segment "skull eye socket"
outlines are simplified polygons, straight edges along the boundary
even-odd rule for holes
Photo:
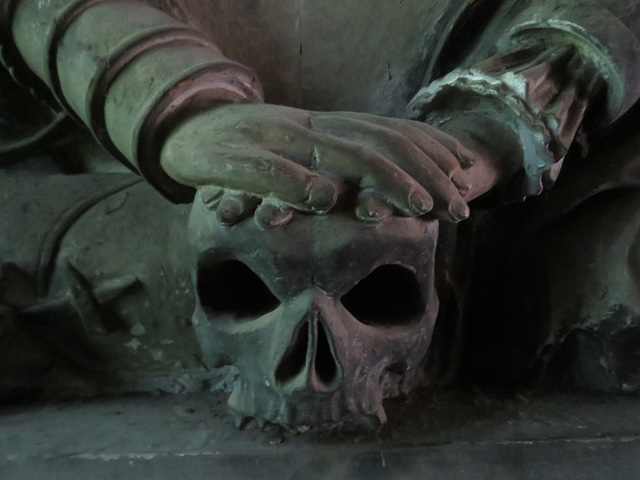
[[[237,321],[253,320],[277,308],[280,303],[261,279],[246,265],[239,261],[231,260],[199,267],[197,277],[197,290],[201,305],[209,314],[232,317]]]
[[[367,325],[378,326],[407,325],[419,322],[424,313],[426,306],[420,283],[412,271],[399,265],[385,265],[379,267],[359,282],[345,295],[340,299],[343,306],[359,321]]]

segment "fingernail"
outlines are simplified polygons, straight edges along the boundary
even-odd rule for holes
[[[464,200],[456,198],[451,201],[448,207],[448,211],[455,221],[459,221],[468,218],[470,211],[468,206]]]
[[[457,149],[456,155],[459,160],[460,164],[463,169],[467,169],[473,166],[476,162],[474,154],[469,150],[461,145],[459,145]]]
[[[465,180],[457,179],[456,177],[452,177],[451,179],[453,183],[456,187],[461,195],[468,193],[471,187],[471,183]]]
[[[306,204],[308,205],[315,211],[324,213],[333,207],[337,199],[337,192],[332,182],[325,178],[321,177],[316,177],[312,182]]]
[[[202,201],[208,209],[212,209],[215,207],[222,196],[223,192],[223,188],[212,186],[205,186],[200,188],[200,197]]]
[[[418,215],[424,214],[430,211],[433,207],[433,201],[431,197],[418,192],[413,191],[409,196],[409,203],[412,210],[414,212]]]
[[[284,206],[281,206],[264,201],[256,210],[254,217],[258,226],[264,229],[274,228],[285,224],[289,222],[293,215],[293,210]]]

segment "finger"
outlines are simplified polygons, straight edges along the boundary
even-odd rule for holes
[[[372,187],[387,201],[405,215],[412,216],[418,216],[428,212],[433,208],[433,200],[430,194],[415,180],[399,167],[379,153],[372,149],[350,140],[315,132],[316,145],[314,155],[317,169],[321,172],[329,172],[342,178],[349,182],[357,183],[362,188]]]
[[[406,135],[409,126],[414,129],[431,138],[455,156],[458,163],[463,169],[467,169],[476,163],[478,155],[462,145],[456,138],[434,127],[425,123],[412,120],[392,118],[363,113],[349,112],[332,112],[329,114],[334,115],[357,119],[387,127],[395,130]]]
[[[416,122],[383,117],[366,114],[342,114],[338,116],[347,119],[353,117],[357,121],[369,121],[378,126],[385,127],[402,135],[408,140],[412,142],[434,161],[438,166],[452,181],[458,189],[459,193],[463,195],[469,191],[472,185],[471,178],[461,170],[461,165],[459,159],[447,148],[441,143],[433,139],[432,133],[426,133],[437,130],[427,125],[427,129],[422,128],[423,124]],[[443,133],[449,143],[458,145],[462,148],[454,138]],[[332,114],[327,114],[330,118]]]
[[[233,225],[243,220],[252,214],[258,204],[259,200],[255,197],[246,194],[242,192],[226,191],[222,196],[216,209],[216,216],[219,223],[228,226]]]
[[[412,126],[422,131],[444,146],[448,150],[454,154],[458,160],[462,169],[467,169],[473,166],[479,159],[479,155],[465,147],[454,137],[432,126],[422,122],[413,121],[409,121]]]
[[[459,159],[452,151],[431,135],[426,133],[421,129],[413,125],[413,123],[406,122],[404,125],[398,127],[397,131],[405,136],[417,146],[428,156],[433,159],[436,163],[447,176],[451,178],[455,172],[461,169],[461,164]]]
[[[411,121],[405,121],[394,119],[385,119],[383,116],[380,125],[386,124],[392,130],[406,137],[406,139],[412,142],[434,161],[447,177],[451,179],[461,195],[463,195],[469,191],[472,185],[471,177],[461,169],[461,160],[448,148],[443,145],[440,141],[436,141],[433,136],[433,132],[428,134],[424,128],[419,128],[422,124]],[[465,150],[456,140],[443,133],[442,135],[448,137],[447,141],[452,140],[451,146],[452,148],[454,143]],[[427,125],[426,127],[432,131],[437,130]],[[380,117],[371,116],[376,118]]]
[[[397,131],[405,136],[408,140],[412,142],[437,164],[440,169],[449,177],[458,190],[461,195],[465,195],[472,187],[472,179],[462,168],[462,163],[467,163],[467,158],[463,162],[439,141],[435,140],[432,134],[428,134],[422,129],[417,127],[417,122],[398,122]],[[454,139],[452,138],[461,149],[465,149]],[[431,127],[428,128],[435,130]]]
[[[393,214],[392,210],[386,202],[372,189],[364,189],[358,194],[356,210],[355,212],[358,219],[368,223],[374,223],[379,222]]]
[[[256,222],[261,228],[266,229],[284,225],[290,221],[293,216],[293,210],[286,205],[280,202],[269,200],[264,200],[258,207],[255,212],[254,217]]]
[[[230,189],[241,191],[264,198],[273,197],[304,211],[324,212],[329,210],[337,201],[337,186],[330,180],[284,157],[260,148],[219,144],[213,153],[206,142],[201,142],[185,150],[193,152],[188,158],[181,161],[182,157],[178,148],[180,144],[176,142],[171,145],[175,151],[169,150],[163,152],[164,161],[163,166],[166,172],[177,181],[190,186],[201,187],[209,185],[220,185]]]
[[[351,120],[365,124],[371,124],[397,132],[408,140],[412,142],[434,161],[449,178],[456,169],[460,169],[460,164],[458,158],[447,148],[441,143],[435,140],[432,135],[413,125],[414,122],[366,114],[353,113],[339,116],[345,120]],[[332,114],[326,114],[329,119]]]
[[[377,188],[387,196],[391,204],[408,216],[421,215],[432,208],[433,202],[429,194],[403,171],[376,152],[364,150],[358,145],[348,143],[330,135],[321,135],[309,129],[312,125],[305,126],[293,121],[278,119],[275,123],[265,127],[269,131],[251,135],[260,135],[260,145],[271,153],[293,161],[310,170],[319,170],[337,177],[354,180],[359,184],[366,186],[368,182],[374,182]],[[323,192],[319,191],[315,197],[320,197]],[[322,157],[322,165],[317,161]]]
[[[391,129],[359,120],[345,117],[340,118],[327,115],[317,119],[312,119],[314,128],[325,131],[369,147],[376,152],[383,154],[386,162],[391,162],[396,165],[424,188],[433,197],[435,215],[442,219],[458,221],[468,217],[469,211],[465,201],[461,197],[456,185],[442,171],[437,164],[412,142],[402,135]]]
[[[471,178],[467,172],[458,167],[450,176],[451,180],[458,190],[461,195],[464,196],[469,192],[473,184]]]

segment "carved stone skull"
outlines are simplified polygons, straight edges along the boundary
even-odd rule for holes
[[[358,221],[351,210],[337,211],[325,216],[296,214],[287,225],[263,230],[251,218],[229,227],[218,223],[215,213],[196,198],[190,221],[189,236],[199,255],[195,276],[197,305],[193,320],[206,361],[214,365],[234,364],[239,370],[239,379],[229,399],[229,406],[241,415],[286,425],[313,425],[333,423],[357,423],[374,417],[384,424],[386,416],[381,403],[384,398],[408,391],[421,380],[422,365],[430,340],[438,307],[433,278],[437,222],[411,218],[389,217],[375,224]]]

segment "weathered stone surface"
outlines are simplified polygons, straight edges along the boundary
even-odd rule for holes
[[[561,395],[508,399],[477,393],[412,397],[411,401],[395,401],[386,406],[391,420],[388,428],[379,433],[317,432],[313,429],[303,434],[288,434],[278,430],[258,431],[238,431],[226,414],[223,398],[199,395],[112,398],[89,402],[53,403],[4,407],[0,419],[0,475],[6,480],[35,479],[74,480],[88,478],[156,478],[160,480],[184,477],[195,479],[223,478],[228,479],[260,478],[265,480],[288,478],[330,479],[425,478],[447,479],[524,478],[576,479],[633,478],[640,469],[640,434],[636,420],[639,414],[639,400],[626,397]]]

